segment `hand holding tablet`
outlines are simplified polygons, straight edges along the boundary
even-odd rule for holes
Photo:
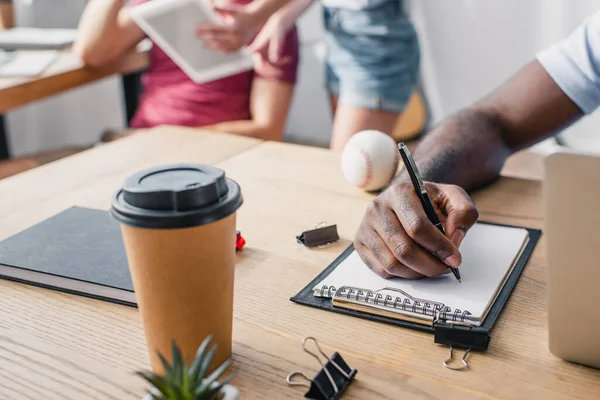
[[[205,44],[209,47],[217,51],[224,52],[229,52],[236,51],[246,46],[253,38],[260,29],[260,22],[254,14],[250,11],[248,6],[242,5],[232,4],[223,6],[215,6],[214,10],[221,15],[225,23],[216,23],[204,24],[197,28],[197,32]]]
[[[244,47],[238,50],[225,53],[212,49],[203,42],[197,33],[198,27],[219,25],[225,26],[223,18],[216,13],[208,0],[153,0],[131,8],[131,17],[146,34],[196,83],[204,83],[222,78],[252,69],[253,63],[251,51]]]

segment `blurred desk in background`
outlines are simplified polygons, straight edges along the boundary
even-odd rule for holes
[[[96,81],[114,74],[128,74],[145,69],[148,62],[148,51],[144,48],[131,53],[120,59],[102,68],[92,69],[85,67],[79,58],[70,51],[63,51],[59,57],[44,73],[35,77],[20,77],[0,78],[0,112],[2,113],[30,102],[36,101],[61,92]]]
[[[142,42],[135,51],[102,68],[92,69],[85,67],[80,59],[69,50],[63,51],[55,62],[41,75],[33,77],[6,77],[0,78],[0,114],[31,102],[37,101],[68,90],[97,81],[103,78],[116,74],[123,74],[123,83],[125,95],[126,113],[129,120],[135,110],[139,86],[139,72],[145,69],[148,63],[148,43]],[[0,123],[0,160],[10,158],[9,145],[3,123]]]

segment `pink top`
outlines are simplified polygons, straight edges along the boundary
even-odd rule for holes
[[[142,78],[144,88],[137,110],[130,124],[134,128],[146,128],[162,125],[199,126],[210,125],[226,121],[250,119],[250,94],[254,76],[277,80],[294,84],[297,76],[298,54],[298,40],[296,27],[288,33],[282,56],[288,56],[290,61],[277,70],[275,74],[266,75],[257,70],[244,72],[225,78],[202,84],[194,83],[154,42],[150,54],[149,66]],[[131,5],[143,3],[149,0],[134,0]],[[239,0],[235,3],[247,4],[253,0]]]

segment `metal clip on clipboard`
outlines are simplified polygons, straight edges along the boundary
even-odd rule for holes
[[[321,370],[316,374],[312,380],[302,373],[297,371],[291,373],[287,376],[286,381],[290,386],[304,386],[309,388],[304,397],[309,399],[320,400],[335,400],[340,398],[357,374],[357,370],[350,368],[338,352],[335,352],[331,358],[325,354],[314,337],[306,337],[302,343],[303,350],[317,359],[321,366]],[[310,340],[314,342],[318,351],[327,361],[324,363],[319,356],[306,348],[306,343]],[[293,378],[300,377],[303,381]]]
[[[433,321],[434,335],[434,343],[446,345],[450,346],[450,357],[442,363],[445,367],[454,370],[463,370],[470,367],[466,360],[471,350],[478,350],[483,351],[487,350],[490,340],[489,331],[463,322],[447,321],[440,318],[438,313]],[[454,358],[454,348],[462,348],[467,349],[461,360],[462,365],[458,366],[454,366],[450,364]]]
[[[336,303],[351,302],[381,309],[390,308],[402,311],[401,315],[405,315],[428,322],[432,326],[434,335],[434,343],[450,346],[450,357],[442,363],[447,368],[455,370],[466,370],[469,366],[466,360],[471,350],[487,350],[490,341],[489,330],[465,322],[465,317],[470,314],[467,310],[452,310],[441,303],[414,297],[398,288],[385,287],[375,290],[368,290],[355,287],[343,286],[338,289],[324,286],[321,290],[321,297],[327,292],[328,297],[332,297],[332,304],[335,308]],[[455,347],[466,349],[461,365],[457,367],[452,365]],[[396,292],[396,296],[389,294]]]

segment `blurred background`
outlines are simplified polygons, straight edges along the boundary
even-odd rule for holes
[[[427,125],[432,126],[459,109],[477,100],[500,84],[543,49],[567,35],[588,16],[600,8],[600,3],[594,0],[445,0],[408,0],[406,6],[416,26],[422,47],[421,88],[427,108]],[[96,142],[104,129],[125,127],[125,116],[122,84],[120,77],[111,77],[96,83],[61,94],[17,109],[6,114],[6,123],[14,156],[65,146],[87,145]],[[286,130],[286,140],[320,146],[328,146],[331,126],[331,117],[328,100],[323,87],[323,55],[321,8],[317,1],[299,22],[302,46],[299,80]],[[15,0],[16,25],[51,28],[75,28],[85,5],[86,0]],[[600,137],[597,133],[600,122],[600,116],[593,115],[565,132],[562,137],[569,146],[600,152]],[[538,147],[542,151],[556,143],[551,141]]]

